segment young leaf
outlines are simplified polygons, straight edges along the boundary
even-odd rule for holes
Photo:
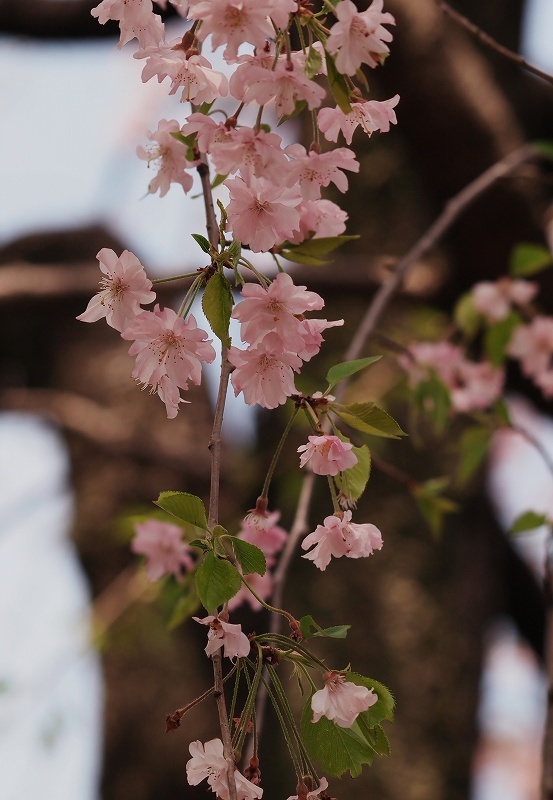
[[[368,723],[371,728],[377,726],[384,720],[388,720],[393,723],[395,702],[394,698],[388,688],[379,682],[355,672],[348,672],[345,680],[353,683],[373,690],[378,697],[377,702],[361,715]]]
[[[228,176],[228,175],[221,174],[217,174],[214,179],[211,185],[212,189],[216,188],[224,182]]]
[[[278,120],[277,127],[289,120],[297,116],[304,111],[307,106],[306,100],[295,101],[295,107],[291,114],[284,115]]]
[[[209,242],[206,237],[202,236],[203,235],[192,233],[192,237],[199,245],[203,251],[208,254],[211,254],[212,248]]]
[[[317,760],[321,763],[324,772],[337,777],[349,770],[352,777],[356,777],[361,774],[363,764],[371,764],[374,757],[374,751],[354,728],[346,729],[338,726],[324,716],[316,723],[312,723],[311,697],[303,709],[300,726],[303,741],[311,757]]]
[[[379,355],[337,364],[330,368],[327,374],[326,379],[329,385],[328,389],[332,389],[336,384],[368,366],[380,360],[383,357]]]
[[[492,432],[489,428],[479,427],[472,427],[463,432],[459,442],[460,460],[457,472],[457,483],[462,484],[468,480],[479,466],[487,454]]]
[[[432,533],[436,537],[440,535],[442,530],[444,515],[458,511],[458,505],[453,501],[448,498],[442,496],[438,493],[445,487],[441,486],[433,486],[433,481],[428,481],[411,491],[421,514],[427,523]]]
[[[311,615],[306,615],[299,620],[300,625],[300,629],[303,639],[307,639],[316,637],[327,638],[346,638],[350,625],[344,625],[334,626],[324,629],[321,628],[315,621]]]
[[[511,254],[509,266],[509,273],[512,277],[521,278],[528,277],[539,273],[553,264],[553,256],[549,249],[543,246],[530,243],[523,243],[515,247]]]
[[[193,525],[205,531],[209,530],[208,527],[204,504],[200,498],[186,492],[170,491],[161,492],[155,504],[172,515]]]
[[[219,558],[212,552],[208,552],[196,571],[196,588],[201,603],[208,612],[212,612],[236,595],[242,584],[239,572],[230,562]]]
[[[265,574],[267,565],[265,556],[261,550],[256,546],[237,537],[231,536],[227,538],[232,544],[236,558],[240,565],[245,576],[254,573],[256,573],[262,576]]]
[[[509,531],[510,534],[517,534],[538,528],[548,523],[549,519],[547,514],[537,513],[532,511],[528,511],[521,514],[512,525]]]
[[[484,345],[487,356],[492,365],[496,367],[500,366],[505,361],[506,355],[506,350],[513,333],[517,326],[523,322],[522,317],[515,311],[511,311],[508,316],[501,320],[492,324],[487,328],[484,339]]]
[[[368,434],[381,437],[397,439],[407,435],[401,428],[395,420],[382,409],[372,402],[365,403],[357,403],[346,405],[335,404],[333,403],[329,405],[333,412],[355,429]]]
[[[356,502],[363,493],[370,476],[371,468],[371,456],[369,448],[365,445],[359,447],[353,447],[352,452],[356,455],[358,460],[357,464],[353,467],[336,476],[335,481],[340,491],[348,501]]]
[[[337,104],[344,114],[349,114],[352,110],[350,102],[350,93],[345,78],[336,68],[334,60],[327,51],[325,54],[327,69],[327,76],[332,94]]]
[[[321,266],[330,262],[308,254],[303,252],[297,248],[292,249],[280,252],[280,255],[287,260],[309,266]]]
[[[320,52],[313,47],[310,47],[308,53],[304,68],[304,73],[309,79],[313,79],[321,71],[322,65],[322,56]]]
[[[457,325],[462,332],[468,339],[472,339],[482,324],[482,316],[475,307],[473,297],[471,292],[467,292],[460,297],[455,306],[454,313],[454,319]]]
[[[229,327],[233,301],[232,294],[229,283],[224,276],[217,272],[211,278],[206,285],[202,299],[202,307],[207,318],[211,328],[217,337],[228,347],[230,347]]]

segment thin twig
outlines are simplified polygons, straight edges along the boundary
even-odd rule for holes
[[[498,42],[474,23],[454,9],[444,0],[436,0],[437,5],[452,19],[457,23],[473,34],[476,38],[491,49],[497,52],[550,84],[553,84],[553,75],[547,73],[526,61],[521,55],[511,50]]]

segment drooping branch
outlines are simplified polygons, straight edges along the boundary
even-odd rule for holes
[[[498,42],[473,22],[450,6],[445,0],[436,0],[437,4],[444,13],[475,36],[480,41],[488,47],[493,50],[549,83],[553,86],[553,76],[530,63],[519,54],[511,50]]]

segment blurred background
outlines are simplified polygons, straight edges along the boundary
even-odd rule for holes
[[[136,390],[126,346],[106,324],[86,325],[75,321],[98,286],[97,250],[131,248],[153,278],[205,266],[190,232],[203,232],[202,205],[174,185],[164,199],[146,195],[150,174],[134,152],[161,117],[183,119],[187,111],[158,83],[140,83],[141,63],[132,59],[133,43],[117,51],[117,24],[97,25],[88,0],[0,0],[0,92],[4,114],[0,135],[0,793],[7,800],[140,800],[206,796],[186,785],[185,770],[189,741],[216,736],[215,713],[209,702],[192,711],[178,731],[165,735],[164,716],[210,686],[203,630],[189,622],[170,632],[168,592],[157,598],[130,552],[128,515],[148,510],[161,489],[179,489],[207,497],[213,373],[171,423],[159,399]],[[338,658],[389,686],[398,700],[390,758],[380,759],[356,781],[331,782],[332,794],[408,800],[534,800],[537,796],[545,694],[541,665],[544,651],[543,530],[512,543],[503,532],[527,508],[553,514],[553,480],[538,455],[517,436],[497,437],[488,462],[466,486],[451,486],[461,511],[448,517],[441,537],[433,536],[404,486],[376,467],[356,516],[381,528],[386,546],[374,559],[333,563],[324,575],[297,558],[286,592],[286,604],[297,617],[309,612],[326,626],[357,620]],[[404,254],[436,217],[448,199],[493,163],[527,141],[553,139],[553,88],[483,46],[441,13],[434,0],[388,0],[385,7],[397,17],[392,52],[384,68],[369,75],[372,99],[401,95],[397,127],[388,134],[354,141],[362,165],[346,198],[326,194],[349,211],[349,233],[362,233],[325,268],[295,268],[296,279],[327,297],[328,319],[346,317],[346,326],[330,332],[321,355],[297,385],[304,391],[316,390],[330,365],[338,360],[390,262]],[[551,173],[528,165],[481,197],[413,270],[379,328],[379,335],[402,342],[447,332],[448,314],[459,295],[477,282],[505,275],[510,252],[520,241],[551,245]],[[401,442],[371,442],[381,459],[422,480],[456,473],[454,442],[464,427],[462,419],[441,437],[422,424],[411,428],[402,375],[388,357],[357,383],[354,391],[385,406],[412,435]],[[288,412],[256,412],[232,401],[225,422],[221,519],[234,530],[259,493],[259,475],[266,469]],[[549,0],[456,0],[455,7],[503,44],[553,72],[553,9]],[[513,367],[508,378],[515,413],[553,450],[550,407]],[[270,502],[289,528],[300,487],[295,449],[307,434],[298,426],[281,459]],[[269,716],[262,746],[271,756],[262,766],[266,800],[292,795],[296,783]],[[540,279],[542,308],[553,314],[553,283],[548,272]],[[314,527],[331,508],[321,485],[310,515]],[[161,304],[178,304],[183,290],[168,283],[159,293]],[[266,622],[245,609],[237,615],[247,630],[261,629]],[[374,338],[365,354],[382,353],[382,339]],[[181,29],[169,11],[164,19]]]

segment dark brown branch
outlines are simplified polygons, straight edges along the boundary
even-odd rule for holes
[[[436,0],[437,4],[442,10],[446,14],[457,23],[469,31],[480,41],[488,47],[493,50],[549,83],[553,85],[553,75],[545,72],[528,62],[519,54],[502,45],[467,18],[454,9],[444,0]]]

